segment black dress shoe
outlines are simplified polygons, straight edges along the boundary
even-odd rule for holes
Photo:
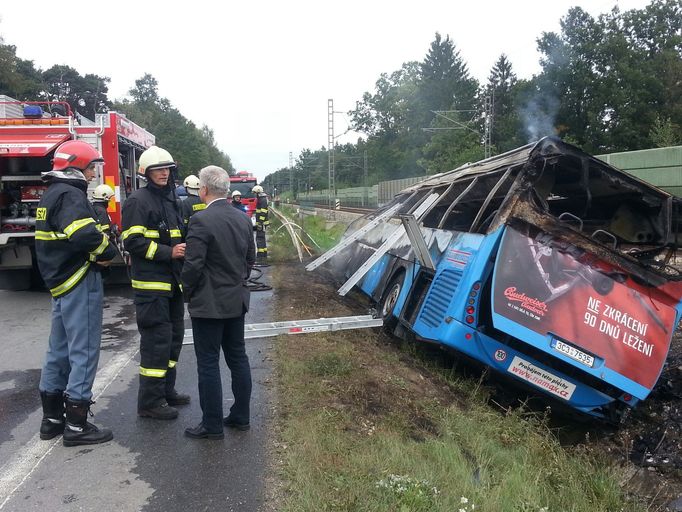
[[[185,428],[185,436],[195,439],[206,439],[217,440],[224,439],[224,432],[210,432],[206,430],[202,422],[199,425],[193,428]]]
[[[223,423],[226,427],[241,431],[247,431],[251,428],[249,423],[238,423],[233,420],[228,416],[223,419]]]

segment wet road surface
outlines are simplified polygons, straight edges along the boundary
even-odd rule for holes
[[[41,418],[40,401],[37,388],[50,325],[50,296],[44,292],[0,292],[0,510],[5,511],[187,511],[258,511],[263,501],[268,425],[271,341],[267,339],[247,340],[247,349],[252,369],[253,384],[251,430],[245,433],[226,429],[223,441],[194,440],[184,437],[184,428],[197,425],[201,418],[197,389],[196,361],[192,344],[184,346],[178,366],[177,389],[192,395],[192,404],[181,407],[178,420],[164,422],[137,417],[136,409],[139,356],[132,293],[128,287],[106,287],[101,357],[95,387],[94,423],[114,430],[114,441],[101,445],[64,448],[60,437],[42,442],[37,435]],[[247,323],[270,321],[272,291],[252,293],[251,309],[246,318]],[[221,362],[226,413],[232,402],[229,376],[225,363]],[[186,316],[186,327],[190,329],[190,321]]]

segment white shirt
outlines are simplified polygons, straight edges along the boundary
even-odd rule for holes
[[[207,208],[212,204],[217,201],[224,200],[225,202],[226,198],[217,198],[211,201],[211,202],[206,204],[206,208]]]

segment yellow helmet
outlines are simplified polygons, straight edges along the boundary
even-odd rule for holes
[[[99,184],[93,192],[93,199],[107,201],[112,197],[113,197],[115,193],[113,189],[109,185],[105,184]]]
[[[257,194],[262,193],[263,193],[263,189],[262,186],[258,185],[257,185],[252,188],[252,192]]]
[[[186,189],[194,189],[198,190],[200,187],[200,183],[199,178],[195,175],[190,175],[185,178],[183,184]]]
[[[164,149],[156,146],[152,146],[141,154],[139,161],[139,166],[138,173],[145,176],[148,170],[163,168],[169,168],[174,169],[176,165],[170,153]]]

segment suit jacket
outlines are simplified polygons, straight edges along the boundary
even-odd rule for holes
[[[198,318],[210,318],[214,319],[238,317],[248,310],[250,293],[247,287],[247,281],[251,268],[255,262],[255,249],[252,226],[248,217],[230,205],[227,200],[219,200],[210,204],[206,209],[196,212],[190,219],[186,241],[186,252],[182,275],[184,292],[189,301],[188,309],[191,316]]]

